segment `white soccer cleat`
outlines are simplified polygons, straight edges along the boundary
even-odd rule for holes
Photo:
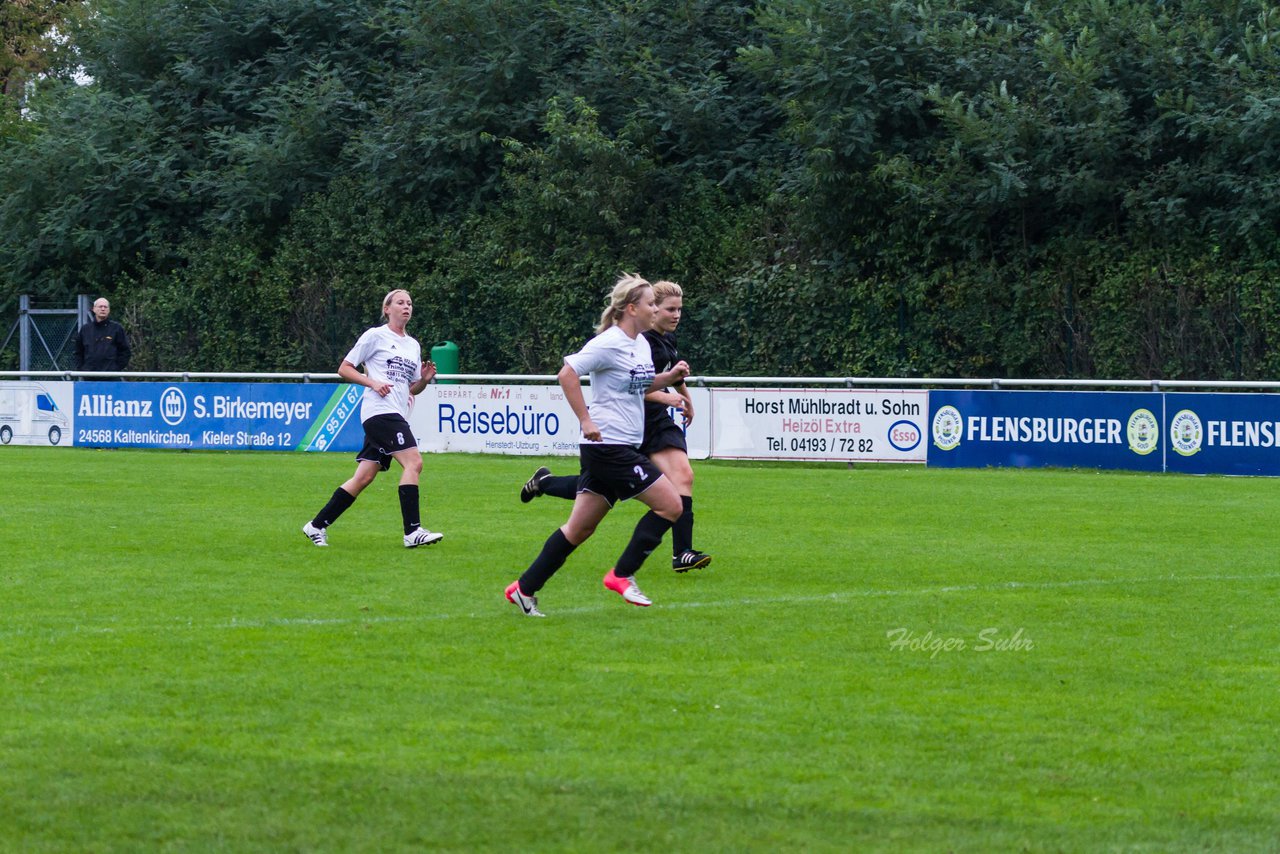
[[[546,617],[538,608],[537,596],[527,595],[521,593],[518,580],[507,587],[505,593],[507,599],[521,609],[523,615],[531,617]]]
[[[328,547],[326,529],[315,527],[310,520],[304,524],[301,530],[316,546],[324,547]]]
[[[619,594],[626,602],[642,607],[649,607],[653,602],[640,590],[633,577],[618,577],[612,568],[603,579],[603,586]]]
[[[419,546],[428,546],[438,542],[443,539],[444,534],[437,532],[432,532],[424,528],[419,527],[409,534],[404,535],[404,544],[406,548],[415,548]]]

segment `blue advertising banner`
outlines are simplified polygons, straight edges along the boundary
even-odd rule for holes
[[[359,418],[359,388],[348,385],[331,384],[76,382],[74,392],[74,444],[80,446],[139,447],[187,449],[260,450],[359,450],[364,440]]]
[[[1052,466],[1161,471],[1164,464],[1161,443],[1162,395],[1158,393],[1005,391],[934,391],[930,392],[930,443],[927,465],[935,467],[1033,467]]]
[[[887,402],[875,405],[897,420],[888,428],[889,444],[905,455],[926,453],[929,467],[1078,467],[1207,474],[1280,476],[1280,394],[983,390],[963,391],[932,390],[919,405],[928,417],[910,420]],[[357,451],[364,441],[359,417],[362,386],[330,383],[38,382],[0,382],[0,444],[230,450]],[[422,450],[571,455],[577,451],[578,424],[557,386],[431,386],[419,398],[409,417]],[[725,413],[700,389],[701,433],[689,432],[691,455],[720,457],[726,433]],[[772,432],[751,445],[749,432],[739,429],[734,438],[759,454],[808,450],[824,436],[802,436],[786,449],[774,448]],[[715,390],[731,404],[743,395],[763,401],[768,390]],[[793,390],[771,390],[778,399],[802,394]],[[709,447],[713,423],[721,448]],[[870,433],[851,442],[880,443]],[[877,396],[919,394],[924,392],[874,392]],[[779,406],[756,404],[769,413]]]
[[[1280,475],[1280,394],[1166,393],[1167,471],[1197,474]]]

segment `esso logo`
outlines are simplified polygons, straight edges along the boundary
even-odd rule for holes
[[[907,420],[900,420],[890,426],[888,432],[888,440],[895,449],[905,452],[913,450],[920,444],[922,437],[922,431],[916,424]]]

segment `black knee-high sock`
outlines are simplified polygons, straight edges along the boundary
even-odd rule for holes
[[[539,488],[544,495],[571,500],[575,500],[578,488],[579,476],[548,476],[539,482]]]
[[[405,535],[411,533],[420,526],[420,511],[419,488],[418,484],[401,484],[398,488],[400,506]]]
[[[673,555],[678,556],[684,552],[693,548],[693,500],[691,496],[681,496],[683,508],[681,516],[677,519],[672,528],[672,537]]]
[[[540,553],[527,570],[520,576],[519,585],[522,593],[529,595],[536,594],[564,563],[570,554],[576,549],[576,545],[570,542],[558,527],[547,539]]]
[[[616,577],[629,577],[634,575],[654,548],[659,544],[664,534],[672,527],[673,523],[650,510],[638,521],[630,540],[616,564],[614,570]]]
[[[313,526],[323,529],[330,525],[355,502],[356,498],[340,487],[335,490],[327,503],[315,517],[312,521]]]

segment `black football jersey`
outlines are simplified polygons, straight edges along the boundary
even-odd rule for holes
[[[662,373],[670,370],[681,359],[678,353],[676,339],[674,333],[662,333],[652,330],[643,332],[650,345],[655,373]],[[671,420],[668,408],[662,404],[646,401],[645,406],[646,434],[650,429],[650,424],[656,419]]]

